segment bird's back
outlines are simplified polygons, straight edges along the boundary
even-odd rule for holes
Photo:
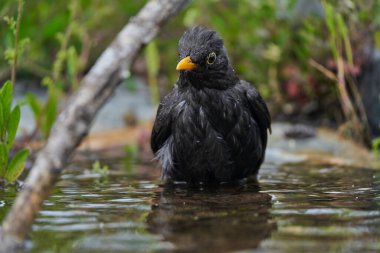
[[[165,163],[162,170],[164,178],[176,181],[199,182],[206,182],[214,181],[218,182],[238,180],[256,173],[263,159],[267,136],[266,129],[262,130],[250,110],[246,95],[247,89],[253,88],[239,83],[228,90],[202,89],[196,89],[190,86],[182,89],[176,88],[166,97],[167,102],[161,107],[156,117],[160,117],[160,111],[166,113],[170,110],[170,133],[161,148],[157,151],[159,160],[164,161],[170,160],[170,163]],[[153,129],[152,143],[156,141],[155,133]]]

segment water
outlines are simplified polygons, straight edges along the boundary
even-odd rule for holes
[[[28,244],[32,252],[284,252],[380,252],[380,171],[367,169],[315,166],[277,166],[265,164],[260,173],[258,183],[253,180],[237,185],[227,185],[212,189],[189,189],[183,186],[172,187],[159,185],[156,168],[136,167],[136,172],[124,171],[122,161],[109,163],[112,172],[107,177],[75,169],[67,170],[37,218]],[[0,219],[2,220],[12,201],[16,191],[8,187],[5,192],[0,191]]]

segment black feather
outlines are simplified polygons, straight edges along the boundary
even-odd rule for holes
[[[191,183],[201,183],[222,182],[238,180],[257,173],[264,158],[271,121],[267,106],[257,90],[247,82],[239,79],[236,75],[231,65],[222,41],[216,32],[202,27],[195,27],[185,32],[179,43],[179,59],[190,56],[191,60],[198,65],[197,69],[181,71],[179,78],[172,92],[165,97],[160,104],[152,132],[151,147],[157,158],[161,163],[163,179],[171,181],[185,181]],[[207,63],[207,57],[212,51],[216,54],[215,63],[211,65]]]

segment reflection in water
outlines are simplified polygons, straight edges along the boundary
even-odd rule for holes
[[[298,165],[293,167],[265,164],[259,173],[260,190],[256,182],[204,190],[187,189],[183,187],[159,186],[147,169],[136,168],[138,172],[148,172],[134,175],[122,170],[122,165],[106,163],[111,167],[111,174],[105,177],[78,170],[65,171],[60,181],[34,223],[31,235],[31,252],[103,252],[245,252],[249,250],[263,252],[380,252],[380,171],[376,170],[339,167],[307,166]],[[15,189],[9,188],[0,192],[0,221],[4,218],[6,212],[10,207],[16,193]]]
[[[229,186],[224,186],[217,189],[205,189],[201,190],[187,189],[186,187],[168,186],[157,192],[157,196],[153,199],[152,211],[148,218],[149,230],[153,233],[161,234],[165,240],[171,242],[174,246],[176,250],[183,251],[199,252],[207,249],[207,252],[223,252],[257,248],[260,242],[269,236],[276,226],[271,220],[269,209],[271,208],[271,195],[264,193],[260,193],[257,184],[246,183],[248,184]]]
[[[363,169],[331,167],[288,167],[284,166],[276,169],[272,168],[271,173],[264,172],[261,176],[260,180],[262,191],[274,195],[276,199],[271,212],[278,225],[278,230],[272,236],[271,240],[264,241],[260,246],[263,251],[278,252],[380,252],[380,171],[368,169]]]

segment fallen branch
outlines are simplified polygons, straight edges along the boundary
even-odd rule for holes
[[[48,139],[45,147],[41,150],[31,171],[11,210],[3,223],[2,233],[0,230],[0,251],[8,252],[16,244],[22,244],[43,202],[49,194],[70,156],[77,146],[86,135],[93,119],[98,111],[106,101],[110,97],[120,81],[126,74],[138,52],[146,44],[157,34],[160,28],[167,20],[178,12],[190,0],[150,0],[141,10],[122,30],[111,44],[103,53],[81,83],[81,87],[75,97],[70,100],[67,107],[59,116]]]

